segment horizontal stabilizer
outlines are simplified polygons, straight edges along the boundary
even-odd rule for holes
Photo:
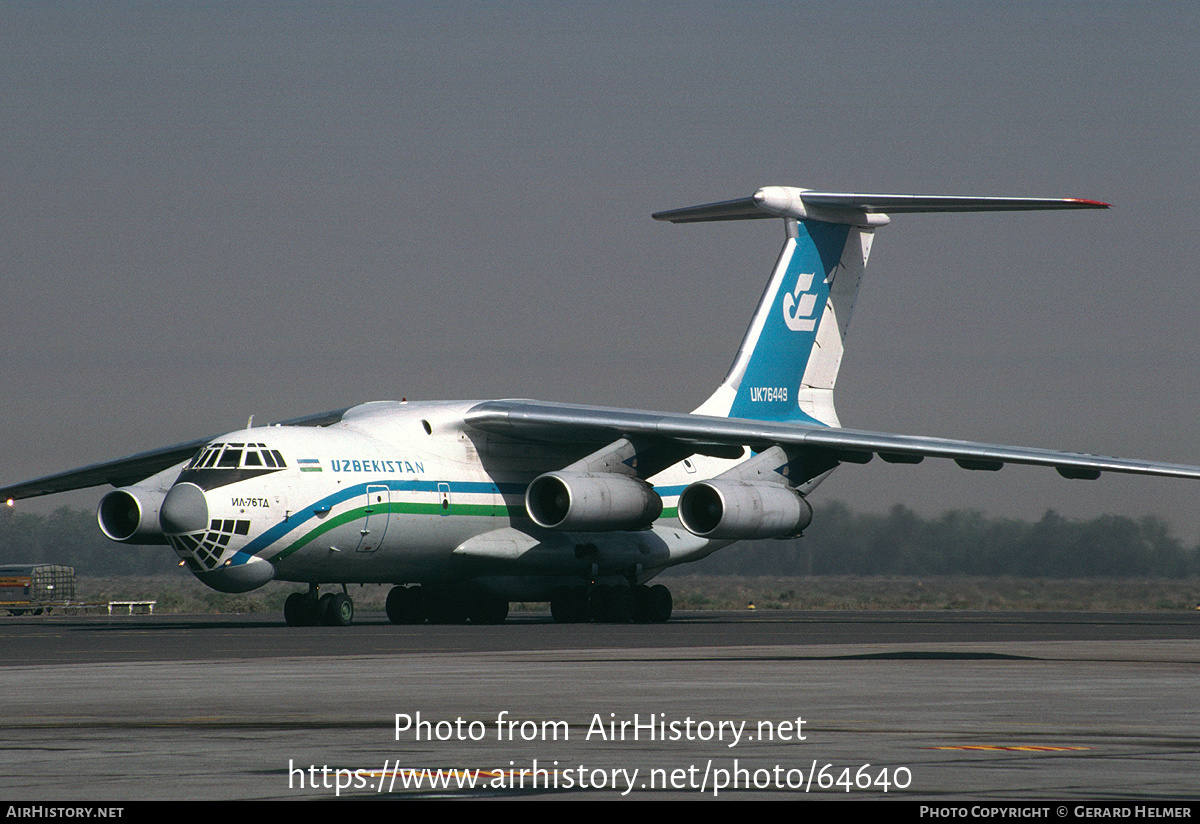
[[[1072,198],[1032,198],[976,197],[818,192],[799,188],[772,186],[760,189],[750,197],[653,213],[654,219],[678,223],[731,220],[762,219],[775,217],[826,220],[840,213],[871,214],[920,212],[1014,211],[1035,210],[1094,209],[1108,208],[1109,204],[1097,201]]]

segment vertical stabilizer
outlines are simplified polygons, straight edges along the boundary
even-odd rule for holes
[[[874,229],[890,222],[886,212],[984,211],[1007,210],[1105,208],[1107,204],[1082,200],[825,193],[789,187],[765,187],[748,198],[656,213],[654,218],[678,223],[777,217],[785,222],[787,238],[728,374],[713,395],[694,411],[698,414],[839,426],[832,393],[843,356],[845,335],[872,244]]]
[[[843,353],[843,341],[873,236],[872,228],[812,220],[786,221],[788,236],[734,361],[720,387],[696,413],[764,420],[813,422],[838,426],[832,395]]]

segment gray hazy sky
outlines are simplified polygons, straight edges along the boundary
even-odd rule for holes
[[[674,227],[649,220],[650,211],[748,195],[761,185],[926,193],[1089,197],[1115,203],[1107,213],[899,216],[877,235],[839,384],[838,407],[845,426],[1200,464],[1196,231],[1200,11],[1194,3],[849,3],[501,4],[394,4],[5,3],[0,8],[0,274],[3,290],[0,482],[13,482],[245,425],[377,399],[520,397],[685,411],[704,399],[727,369],[783,236],[775,222]],[[927,514],[961,506],[1033,519],[1052,507],[1070,516],[1162,514],[1187,542],[1200,539],[1197,483],[1108,476],[1090,484],[1032,468],[975,474],[935,460],[917,467],[845,466],[818,493],[870,511],[901,502]],[[50,502],[95,503],[95,492]]]

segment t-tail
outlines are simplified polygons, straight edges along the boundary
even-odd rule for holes
[[[785,223],[786,241],[728,374],[713,395],[694,411],[698,414],[839,426],[833,392],[842,358],[846,333],[876,228],[890,223],[888,213],[1108,208],[1106,203],[1079,199],[1011,198],[829,193],[790,187],[764,187],[748,198],[654,213],[656,219],[679,223],[725,220],[781,218]]]

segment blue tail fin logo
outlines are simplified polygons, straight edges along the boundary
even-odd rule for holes
[[[800,273],[797,279],[797,284],[793,293],[785,293],[782,309],[785,323],[788,329],[794,332],[810,332],[815,330],[817,319],[816,307],[817,303],[817,295],[810,290],[816,274],[811,273]]]

